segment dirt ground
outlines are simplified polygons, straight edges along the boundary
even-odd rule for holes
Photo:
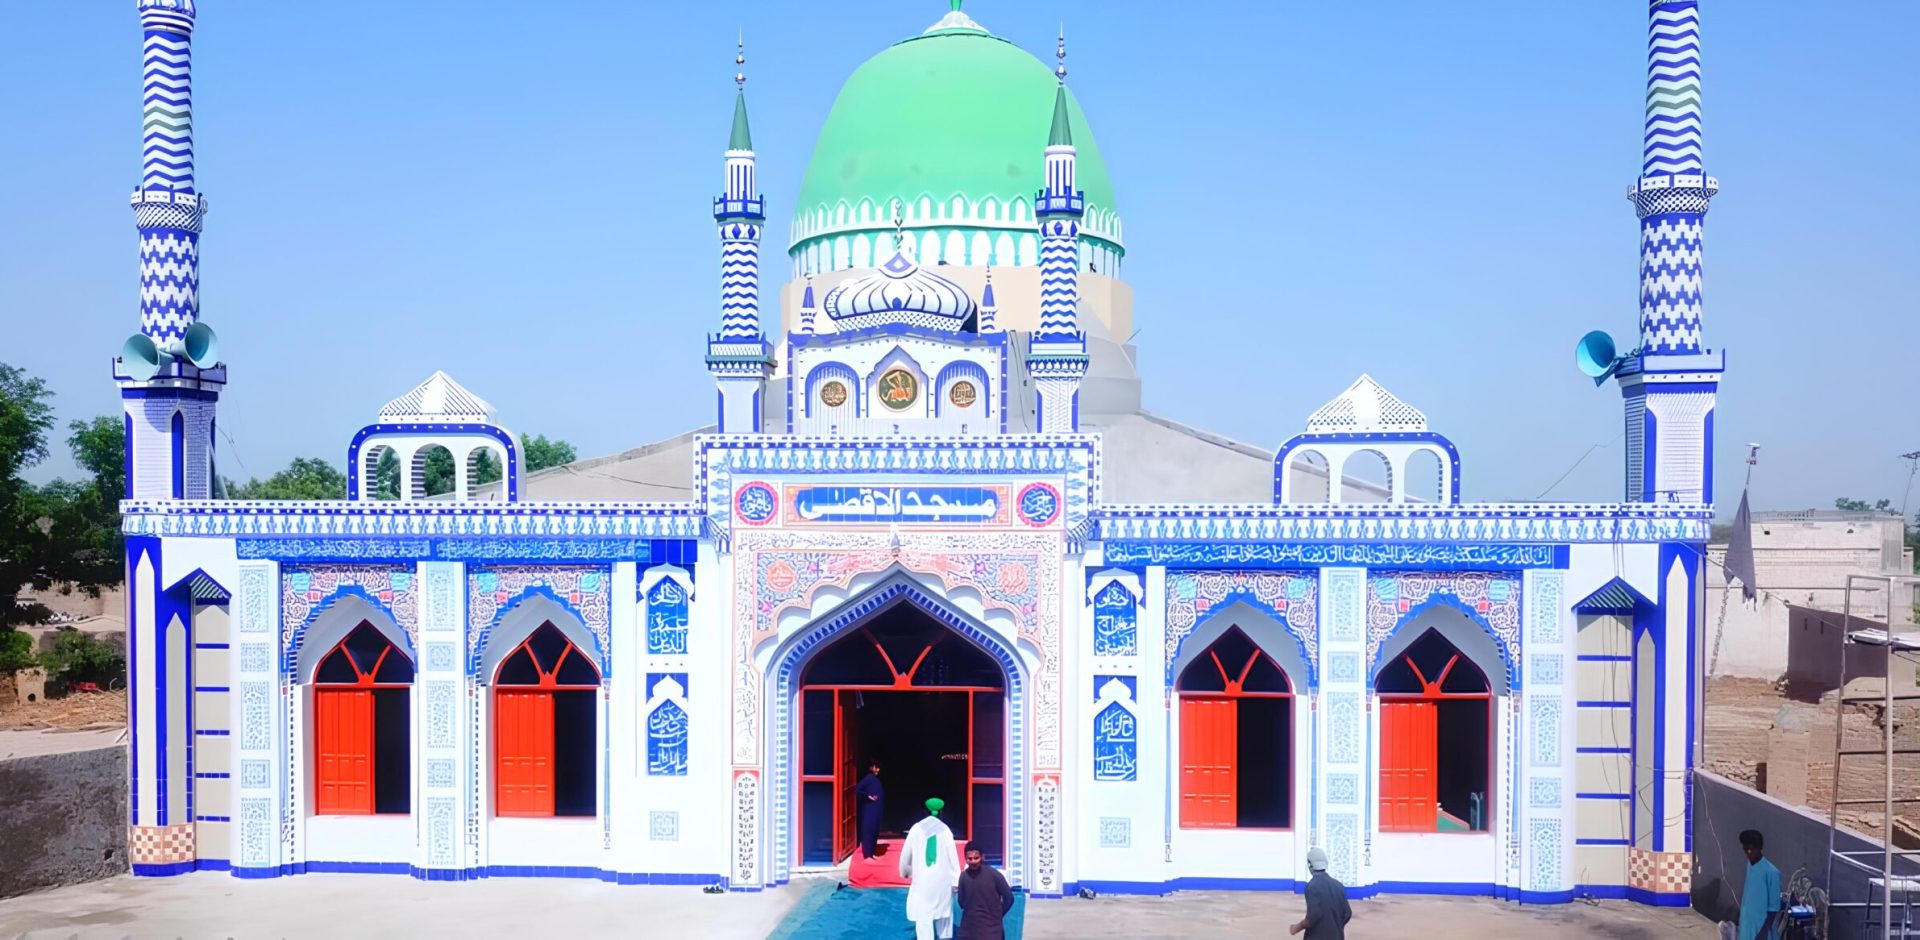
[[[1822,815],[1830,811],[1834,797],[1834,704],[1831,697],[1817,703],[1792,699],[1771,682],[1723,677],[1709,681],[1706,706],[1703,767],[1708,770],[1783,799],[1793,799],[1795,785],[1786,779],[1804,773],[1804,798],[1797,801]],[[1841,800],[1880,799],[1886,782],[1886,763],[1877,753],[1845,757],[1839,782]],[[1880,705],[1849,705],[1840,736],[1844,749],[1878,751],[1883,745],[1886,718]],[[1920,707],[1896,705],[1893,719],[1895,748],[1920,749]],[[1895,797],[1920,800],[1920,754],[1895,756]],[[1844,826],[1877,839],[1883,830],[1883,815],[1869,807],[1843,807],[1839,817]],[[1896,843],[1920,848],[1920,801],[1896,807]]]
[[[117,729],[127,724],[127,694],[123,691],[113,692],[73,693],[61,698],[44,700],[29,704],[0,700],[0,730],[44,730],[67,731]]]

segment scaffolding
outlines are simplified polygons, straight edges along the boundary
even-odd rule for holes
[[[1920,879],[1901,876],[1913,869],[1907,859],[1920,857],[1920,849],[1897,849],[1894,841],[1896,808],[1920,804],[1920,796],[1905,796],[1896,792],[1896,782],[1908,783],[1920,770],[1910,767],[1907,775],[1896,774],[1896,758],[1920,755],[1920,748],[1895,747],[1896,703],[1920,701],[1920,687],[1915,687],[1908,667],[1920,665],[1920,630],[1894,624],[1912,619],[1902,604],[1912,604],[1920,577],[1883,574],[1849,574],[1845,587],[1842,628],[1836,634],[1839,686],[1836,693],[1833,773],[1826,880],[1829,912],[1851,909],[1859,911],[1860,937],[1887,940],[1920,940]],[[1842,849],[1840,845],[1840,814],[1844,806],[1878,807],[1883,815],[1880,848]],[[1881,745],[1876,748],[1850,748],[1846,740],[1845,718],[1851,705],[1881,705]],[[1883,781],[1877,795],[1850,796],[1843,792],[1845,762],[1850,758],[1860,761],[1875,757],[1884,763]],[[1850,665],[1857,661],[1884,667],[1881,694],[1849,697]],[[1855,594],[1879,591],[1886,602],[1886,626],[1862,627],[1854,618]],[[1841,864],[1863,874],[1866,887],[1860,900],[1843,899],[1834,875]]]

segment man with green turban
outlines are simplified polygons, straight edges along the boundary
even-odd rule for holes
[[[936,796],[925,801],[929,815],[915,824],[906,835],[899,864],[899,875],[909,881],[905,917],[915,925],[916,940],[947,940],[952,937],[952,913],[953,897],[959,882],[960,862],[951,830],[939,817],[945,802]]]

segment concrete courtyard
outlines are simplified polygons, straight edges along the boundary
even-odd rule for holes
[[[217,872],[166,879],[119,878],[0,901],[0,938],[257,938],[448,936],[493,937],[577,937],[600,936],[760,940],[779,928],[789,909],[807,893],[831,887],[802,882],[767,892],[708,895],[687,887],[629,887],[566,879],[496,879],[460,884],[426,883],[403,877],[320,874],[266,881],[241,881]],[[1348,937],[1435,940],[1498,937],[1660,938],[1715,937],[1714,927],[1688,910],[1652,910],[1617,902],[1525,908],[1484,899],[1399,897],[1357,902]],[[1286,936],[1285,926],[1300,917],[1303,899],[1292,894],[1190,892],[1163,898],[1121,897],[1041,901],[1028,905],[1024,938],[1270,938]],[[901,935],[911,937],[911,927],[900,921]]]

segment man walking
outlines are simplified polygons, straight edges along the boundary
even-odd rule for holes
[[[914,924],[916,940],[949,940],[952,936],[953,899],[960,877],[959,861],[951,831],[939,817],[945,801],[935,796],[925,803],[929,814],[910,829],[905,840],[899,864],[899,875],[910,882],[906,902],[906,918]]]
[[[960,913],[957,940],[1005,940],[1003,920],[1014,904],[1014,896],[1004,876],[996,870],[984,865],[984,856],[980,848],[970,846],[966,851],[966,868],[960,876],[958,894]]]
[[[1764,838],[1760,831],[1749,829],[1740,833],[1738,839],[1749,861],[1741,902],[1738,926],[1740,940],[1778,940],[1782,926],[1779,914],[1782,900],[1781,877],[1778,868],[1763,856]]]
[[[1306,858],[1312,876],[1305,890],[1306,917],[1289,927],[1289,934],[1305,934],[1306,940],[1345,940],[1344,926],[1351,920],[1351,910],[1347,900],[1345,886],[1327,873],[1328,857],[1323,849],[1316,847],[1309,850]]]
[[[879,777],[881,767],[877,760],[869,764],[869,773],[856,784],[855,792],[858,805],[858,835],[864,857],[870,859],[875,856],[883,808],[884,788]]]

